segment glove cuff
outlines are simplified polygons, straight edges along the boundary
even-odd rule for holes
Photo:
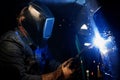
[[[58,69],[53,72],[47,74],[43,74],[42,76],[42,80],[64,80],[64,77],[63,72],[61,66],[57,68]]]

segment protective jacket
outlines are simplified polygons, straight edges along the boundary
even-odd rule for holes
[[[10,31],[6,33],[1,37],[0,44],[0,69],[1,69],[0,71],[3,75],[4,76],[8,79],[10,76],[11,80],[13,78],[15,80],[42,80],[40,74],[44,74],[42,73],[46,72],[41,69],[38,68],[42,67],[38,64],[37,63],[36,60],[34,50],[35,50],[32,46],[29,41],[28,38],[27,39],[24,35],[23,37],[22,33],[17,29],[13,31]],[[43,65],[45,69],[45,65],[47,64],[47,69],[51,69],[51,71],[56,69],[60,63],[58,62],[57,62],[51,58],[46,57],[45,59],[47,60],[42,60],[46,62],[47,63]],[[50,54],[47,54],[43,56],[49,55]],[[37,67],[36,64],[38,65]],[[37,70],[34,70],[35,69]]]

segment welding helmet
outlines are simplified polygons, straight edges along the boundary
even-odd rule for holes
[[[26,31],[30,38],[32,42],[35,46],[39,46],[40,47],[45,44],[50,37],[51,35],[54,23],[54,18],[51,12],[46,5],[44,5],[37,1],[33,1],[35,2],[30,2],[28,5],[28,7],[24,8],[21,13],[20,16],[24,16],[24,18],[21,22],[21,24],[23,27],[25,31]]]

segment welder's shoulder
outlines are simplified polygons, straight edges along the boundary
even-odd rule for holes
[[[17,47],[22,48],[23,47],[23,43],[18,34],[14,31],[9,31],[7,32],[1,36],[0,41],[0,45],[1,45],[11,48]]]

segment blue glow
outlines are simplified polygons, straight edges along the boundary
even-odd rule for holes
[[[40,0],[41,2],[48,3],[72,3],[76,1],[77,0]]]
[[[108,52],[106,45],[106,39],[105,41],[102,37],[98,36],[99,37],[95,37],[94,40],[94,45],[97,46],[102,53],[105,54]]]
[[[82,5],[84,5],[86,2],[86,0],[76,0],[76,3]]]
[[[50,38],[52,31],[54,23],[54,18],[47,18],[45,22],[43,34],[43,38],[47,39]]]
[[[93,42],[94,46],[98,47],[101,53],[105,54],[109,52],[109,51],[113,48],[109,46],[113,45],[112,42],[113,44],[112,36],[108,36],[107,39],[101,36],[97,28],[93,31],[95,31],[95,36],[93,40]],[[105,35],[105,34],[104,33],[104,35]],[[108,45],[109,44],[111,45]]]
[[[39,0],[40,2],[45,3],[53,3],[51,4],[56,3],[60,3],[58,4],[63,3],[75,3],[80,5],[84,5],[86,2],[86,0]]]
[[[42,52],[38,47],[35,51],[35,57],[37,61],[41,61],[42,57]]]
[[[84,46],[90,46],[92,44],[90,43],[84,43]]]
[[[85,30],[89,29],[87,28],[89,27],[85,24],[83,24],[80,29]]]

